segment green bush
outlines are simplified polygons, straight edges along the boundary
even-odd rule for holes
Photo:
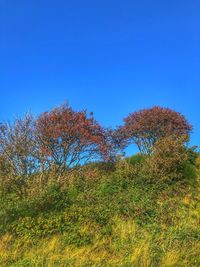
[[[149,157],[143,167],[143,170],[146,177],[156,181],[157,180],[167,181],[171,182],[183,179],[184,175],[184,170],[185,166],[188,161],[188,155],[187,150],[184,145],[185,139],[183,138],[177,139],[173,136],[169,136],[161,139],[154,145],[152,154]]]
[[[142,154],[139,153],[139,154],[134,155],[126,159],[128,163],[134,166],[137,164],[141,164],[145,162],[146,156]]]
[[[29,217],[24,217],[15,222],[10,226],[10,230],[14,235],[28,239],[35,238],[39,238],[49,236],[63,231],[66,226],[64,222],[64,216],[59,214],[54,214],[49,216]]]
[[[41,212],[58,211],[62,210],[70,204],[70,201],[67,190],[65,189],[63,190],[59,184],[51,184],[53,185],[49,185],[46,189],[41,195],[36,202],[36,209],[37,209]]]

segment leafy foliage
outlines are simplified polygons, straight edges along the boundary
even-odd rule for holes
[[[147,154],[151,153],[153,147],[156,142],[160,139],[172,135],[177,137],[186,136],[189,140],[189,135],[192,128],[183,115],[177,112],[167,108],[155,107],[149,109],[145,109],[131,114],[125,119],[125,125],[117,131],[122,133],[127,139],[135,141],[134,142],[142,153],[147,153]]]
[[[196,267],[200,265],[199,251],[200,247],[199,216],[200,212],[199,185],[200,166],[199,155],[194,147],[189,149],[186,145],[191,128],[183,116],[170,110],[157,107],[149,110],[139,112],[128,117],[137,119],[129,122],[140,123],[132,128],[121,128],[116,131],[103,129],[94,119],[92,115],[88,116],[86,111],[77,112],[65,105],[42,114],[35,122],[31,117],[15,121],[12,125],[1,124],[0,145],[0,266],[6,266],[110,266],[136,266],[140,267],[161,266],[192,266]],[[136,138],[145,153],[140,153],[128,158],[120,155],[130,138]],[[93,158],[97,160],[100,155],[102,161],[86,162]]]
[[[40,146],[40,152],[44,157],[45,161],[44,166],[55,165],[59,171],[65,170],[73,166],[73,167],[83,163],[95,156],[102,153],[105,158],[106,154],[106,145],[103,128],[96,122],[92,116],[88,117],[86,111],[76,112],[66,105],[60,107],[52,110],[52,111],[43,113],[38,119],[36,123],[36,128],[38,141]]]
[[[152,155],[147,161],[147,163],[145,167],[147,172],[152,175],[153,179],[160,179],[175,180],[183,178],[183,172],[186,162],[187,164],[188,158],[188,153],[186,148],[184,147],[185,137],[182,137],[178,139],[174,138],[174,136],[169,136],[164,138],[163,138],[156,142],[155,146],[154,146]]]
[[[29,195],[24,199],[12,195],[1,200],[0,229],[1,234],[0,243],[0,265],[6,266],[27,266],[36,264],[46,266],[66,266],[66,262],[75,266],[99,265],[104,266],[152,266],[160,266],[164,263],[174,261],[177,266],[185,264],[196,267],[199,263],[199,244],[200,240],[199,225],[199,183],[189,184],[185,181],[179,181],[170,184],[160,179],[155,183],[149,183],[142,172],[136,176],[131,175],[133,169],[139,164],[141,169],[144,162],[134,164],[125,162],[127,164],[117,164],[115,171],[108,173],[98,173],[99,179],[94,180],[86,179],[74,180],[72,184],[61,187],[57,184],[49,185],[45,191],[34,197]]]

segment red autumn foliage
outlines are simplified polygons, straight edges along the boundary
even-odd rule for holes
[[[38,119],[36,123],[36,130],[40,147],[40,151],[42,155],[46,158],[47,166],[52,164],[64,170],[78,165],[79,164],[84,163],[88,160],[99,155],[106,157],[107,150],[105,137],[103,128],[96,122],[92,115],[88,116],[86,111],[77,112],[67,105],[63,105],[59,107],[52,110],[52,111],[43,113]]]
[[[150,154],[154,145],[158,140],[165,137],[170,136],[178,137],[185,136],[189,137],[192,127],[185,118],[182,114],[168,108],[164,108],[158,106],[148,109],[144,109],[133,113],[128,116],[125,120],[125,125],[119,129],[119,132],[123,133],[125,138],[127,138],[130,142],[132,139],[138,147],[140,152]]]
[[[114,129],[116,130],[110,129],[106,129],[106,138],[107,146],[108,160],[111,162],[115,161],[118,157],[124,156],[124,154],[123,150],[128,144],[127,138],[123,131],[120,130],[122,129]]]

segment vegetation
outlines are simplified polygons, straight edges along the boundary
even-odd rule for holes
[[[76,112],[68,107],[62,107],[41,115],[36,121],[29,115],[23,120],[18,120],[12,125],[2,124],[0,144],[0,170],[1,174],[0,195],[0,266],[62,266],[109,266],[126,267],[189,266],[196,267],[200,266],[200,231],[199,227],[200,217],[200,155],[195,148],[189,148],[186,142],[189,138],[189,131],[187,136],[183,135],[178,136],[173,134],[159,138],[153,145],[151,154],[141,153],[128,158],[117,157],[121,147],[118,129],[116,131],[104,129],[92,118],[86,118],[86,112]],[[67,158],[63,159],[62,155],[72,156],[75,150],[65,150],[70,146],[74,148],[78,146],[78,157],[88,151],[101,157],[101,160],[87,163],[90,157],[87,153],[87,161],[79,161],[80,165],[76,164],[69,166]],[[71,115],[81,117],[78,128],[74,121],[70,121]],[[59,163],[55,160],[57,155],[61,156]]]
[[[148,154],[152,152],[152,149],[156,142],[165,137],[172,136],[179,138],[179,137],[184,136],[188,138],[192,129],[192,127],[185,118],[182,114],[173,110],[167,108],[157,107],[153,107],[153,108],[141,110],[133,113],[128,116],[125,120],[125,125],[119,129],[129,141],[133,141],[139,148],[140,152]]]

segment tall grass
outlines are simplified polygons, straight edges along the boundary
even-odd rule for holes
[[[0,206],[0,266],[23,267],[35,266],[42,267],[64,266],[87,267],[94,266],[105,267],[109,266],[118,267],[143,267],[172,266],[177,267],[181,266],[200,267],[200,193],[199,180],[197,176],[195,183],[188,179],[171,184],[161,181],[154,182],[146,180],[133,170],[131,166],[121,164],[113,171],[92,172],[92,180],[88,171],[86,176],[80,174],[62,185],[49,185],[40,193],[31,194],[21,199],[12,195],[1,198]]]

